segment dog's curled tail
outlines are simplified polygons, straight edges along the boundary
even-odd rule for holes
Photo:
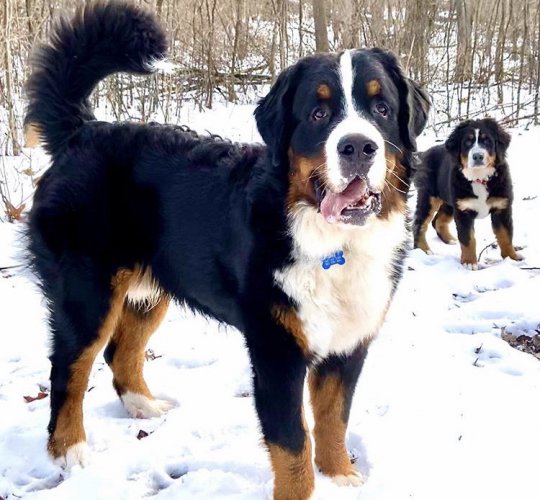
[[[34,56],[32,71],[26,85],[28,103],[25,124],[37,130],[48,152],[54,156],[60,153],[68,140],[84,122],[95,119],[88,100],[92,91],[99,81],[111,74],[121,72],[148,74],[154,72],[154,63],[164,59],[167,49],[166,36],[153,15],[125,1],[100,1],[88,4],[78,10],[72,20],[61,19],[53,30],[50,43],[38,49]]]

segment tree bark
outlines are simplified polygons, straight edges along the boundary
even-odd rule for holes
[[[467,2],[467,0],[456,0],[457,30],[458,34],[457,41],[457,53],[455,79],[456,82],[462,82],[471,78],[470,61],[472,57],[471,50],[472,18],[470,6]]]
[[[315,31],[316,52],[329,52],[329,47],[327,25],[326,4],[326,0],[313,0],[313,12]]]

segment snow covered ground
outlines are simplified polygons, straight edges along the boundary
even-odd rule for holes
[[[443,245],[431,229],[428,234],[434,256],[413,250],[407,262],[408,268],[381,334],[373,344],[357,389],[349,427],[348,446],[367,481],[362,488],[339,488],[321,475],[316,476],[318,493],[324,499],[414,500],[539,500],[538,472],[540,464],[540,360],[514,349],[501,339],[501,332],[532,335],[540,328],[540,272],[532,267],[540,267],[540,169],[536,157],[540,129],[514,130],[509,158],[515,185],[515,240],[525,258],[523,262],[501,261],[497,248],[484,251],[479,272],[460,268],[458,247]],[[101,356],[93,369],[85,401],[85,424],[92,455],[90,465],[67,474],[50,462],[45,450],[49,397],[26,403],[24,397],[48,392],[47,330],[43,302],[27,271],[18,268],[0,271],[0,492],[1,498],[117,500],[153,497],[160,499],[267,499],[272,493],[272,477],[268,458],[262,446],[251,393],[249,361],[239,333],[174,307],[148,346],[156,357],[146,363],[146,377],[156,396],[171,400],[175,406],[165,417],[139,421],[128,417],[111,385],[111,374]],[[228,106],[203,114],[186,111],[185,121],[195,128],[246,141],[257,139],[250,106]],[[0,267],[17,263],[19,225],[0,223]],[[478,250],[494,241],[488,219],[477,222]],[[428,133],[420,139],[420,149],[430,147],[436,137]],[[39,153],[31,153],[34,163],[43,161]],[[149,436],[136,439],[142,429]]]

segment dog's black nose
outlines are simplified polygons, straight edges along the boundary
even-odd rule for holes
[[[342,137],[338,143],[337,148],[340,157],[349,161],[365,161],[372,160],[378,148],[377,144],[371,139],[361,134],[351,134]]]
[[[473,161],[476,163],[480,163],[484,161],[484,154],[482,153],[473,153]]]

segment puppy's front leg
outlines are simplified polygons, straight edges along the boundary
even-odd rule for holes
[[[478,262],[476,250],[476,242],[474,230],[474,223],[476,212],[466,210],[464,211],[459,209],[455,211],[455,220],[458,234],[458,238],[460,242],[462,251],[461,256],[461,264],[468,269],[473,270],[478,270]]]

